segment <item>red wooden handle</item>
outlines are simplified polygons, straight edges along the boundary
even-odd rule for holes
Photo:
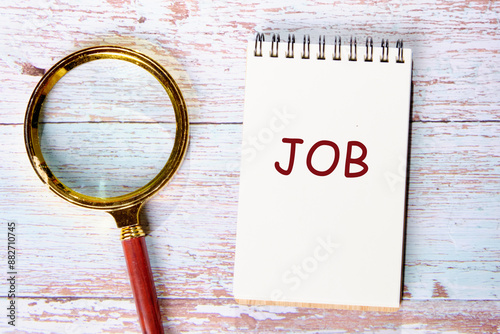
[[[122,240],[122,244],[124,252],[130,280],[140,323],[143,333],[164,333],[163,325],[162,321],[150,264],[144,236]]]

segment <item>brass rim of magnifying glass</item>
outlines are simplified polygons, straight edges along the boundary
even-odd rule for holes
[[[31,163],[41,180],[48,185],[51,190],[59,196],[70,202],[84,207],[107,210],[118,209],[128,207],[141,203],[158,191],[172,178],[182,162],[188,146],[188,131],[189,125],[186,105],[179,88],[168,72],[154,60],[143,54],[131,49],[115,46],[99,46],[84,49],[69,55],[53,66],[42,78],[36,87],[30,99],[27,109],[24,126],[26,147]],[[160,172],[146,185],[125,195],[107,198],[101,198],[89,196],[79,193],[66,186],[56,178],[47,165],[42,154],[39,139],[39,117],[44,100],[54,86],[67,72],[81,64],[100,59],[114,59],[127,61],[143,68],[156,78],[161,84],[167,93],[172,103],[176,120],[176,134],[173,148],[169,158]]]

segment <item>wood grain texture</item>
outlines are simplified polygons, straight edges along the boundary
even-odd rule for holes
[[[189,153],[173,181],[146,205],[140,217],[149,224],[148,245],[153,272],[167,333],[219,333],[323,332],[498,333],[500,282],[500,110],[500,39],[499,35],[500,3],[496,1],[352,1],[347,3],[311,1],[244,2],[111,0],[107,1],[86,0],[81,2],[28,0],[23,2],[7,0],[0,3],[0,91],[2,98],[0,105],[0,191],[1,229],[12,219],[18,223],[18,325],[15,329],[0,319],[1,333],[116,333],[140,331],[119,239],[119,231],[109,215],[72,206],[49,192],[33,172],[24,149],[22,125],[27,101],[41,75],[61,57],[86,46],[113,44],[135,48],[158,60],[173,75],[186,99],[192,124]],[[394,314],[285,307],[238,306],[232,299],[232,287],[245,71],[245,47],[256,31],[285,34],[326,34],[328,40],[339,34],[346,40],[351,34],[363,40],[368,34],[377,40],[402,38],[413,53],[413,99],[403,308]],[[89,122],[77,112],[60,113],[51,120],[59,122]],[[106,122],[119,120],[119,114],[113,111],[93,121]],[[0,280],[4,275],[7,252],[0,252]],[[6,288],[0,284],[0,307],[6,306]],[[390,175],[392,182],[405,182],[398,174]],[[0,240],[6,241],[6,233],[1,232]]]
[[[127,266],[128,273],[133,293],[139,322],[143,333],[164,333],[161,314],[159,308],[156,291],[144,236],[140,237],[133,237],[129,239],[122,240],[122,245]]]
[[[430,300],[426,301],[404,301],[400,310],[394,313],[332,310],[269,306],[262,307],[234,305],[233,301],[223,298],[209,300],[205,299],[160,299],[160,307],[166,315],[164,323],[167,333],[218,333],[222,332],[251,333],[387,333],[399,332],[423,334],[452,333],[498,333],[497,324],[500,320],[498,312],[498,302],[489,301],[475,302]],[[22,298],[19,305],[24,311],[20,321],[21,331],[4,330],[5,334],[24,333],[93,333],[140,332],[139,326],[136,322],[133,301],[127,299],[35,298]]]
[[[253,38],[255,31],[319,35],[324,32],[330,40],[338,33],[346,39],[352,34],[362,39],[369,34],[377,41],[388,37],[393,44],[396,38],[403,38],[406,46],[412,48],[414,55],[414,88],[413,115],[415,120],[441,121],[460,120],[498,120],[498,96],[494,87],[498,81],[498,70],[500,38],[498,34],[499,18],[499,3],[495,1],[412,1],[408,2],[388,1],[379,4],[369,1],[323,3],[315,1],[304,3],[290,2],[276,3],[227,1],[222,3],[200,2],[107,1],[103,3],[87,0],[78,5],[66,2],[32,0],[22,5],[10,0],[2,2],[3,32],[0,46],[6,80],[3,89],[5,111],[2,115],[2,123],[9,122],[21,123],[25,102],[39,78],[29,74],[40,74],[40,69],[47,69],[63,56],[86,46],[112,44],[137,48],[156,59],[172,72],[187,100],[192,122],[238,122],[242,120],[246,41]]]
[[[462,144],[455,134],[464,128],[462,123],[444,123],[438,135],[433,123],[416,123],[412,128],[412,162],[410,173],[408,220],[406,243],[405,298],[412,300],[442,299],[447,300],[497,300],[499,282],[498,267],[498,223],[495,209],[498,204],[498,164],[490,163],[490,156],[498,156],[498,124],[478,123],[468,126]],[[196,125],[192,127],[191,146],[184,164],[179,173],[169,185],[146,205],[142,218],[149,222],[150,235],[147,239],[158,295],[164,298],[203,299],[207,301],[231,298],[238,182],[238,173],[231,170],[230,162],[239,159],[239,143],[232,140],[242,125],[222,125]],[[73,207],[47,191],[36,178],[25,161],[23,146],[20,140],[21,126],[1,127],[10,130],[0,136],[12,140],[1,148],[17,155],[8,173],[2,174],[2,183],[12,188],[11,196],[3,210],[4,216],[19,222],[20,266],[24,279],[19,288],[23,296],[54,297],[119,298],[132,296],[114,222],[107,214]],[[462,155],[465,150],[471,160],[482,166],[483,171],[463,175],[462,168],[469,163]],[[442,147],[439,156],[428,155],[426,147],[438,144]],[[500,312],[499,305],[492,303],[492,312]],[[39,238],[43,238],[43,247],[38,248]],[[22,194],[24,203],[16,203]],[[440,164],[440,168],[435,170],[429,167]]]

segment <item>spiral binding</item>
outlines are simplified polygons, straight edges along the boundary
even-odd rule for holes
[[[354,53],[353,50],[353,40],[351,36],[350,43],[350,48],[349,57],[349,61],[357,61],[357,42],[355,37],[354,39]]]
[[[367,37],[366,42],[366,53],[365,58],[364,58],[366,62],[372,62],[373,60],[373,40],[371,37]],[[402,56],[402,51],[401,54]]]
[[[278,57],[278,48],[280,40],[280,35],[278,34],[273,34],[272,37],[272,42],[271,46],[270,57]]]
[[[384,43],[384,39],[382,39],[381,47],[382,49],[382,54],[380,58],[380,61],[383,62],[387,62],[389,61],[388,57],[389,51],[389,43],[387,39],[385,41],[385,45]]]
[[[340,36],[336,36],[335,38],[334,51],[333,56],[333,60],[341,60],[341,38]]]
[[[288,36],[288,46],[286,54],[286,58],[294,58],[294,49],[295,39],[295,35],[290,36],[290,33]]]
[[[258,57],[262,57],[262,44],[265,40],[264,33],[257,33],[255,41],[255,45],[254,56]],[[373,62],[373,41],[372,37],[367,37],[365,45],[366,49],[364,60],[366,62]],[[270,57],[274,58],[278,57],[278,49],[280,41],[280,34],[272,34]],[[381,43],[382,53],[380,57],[380,62],[385,63],[389,62],[389,39],[382,39]],[[319,49],[317,55],[317,60],[326,60],[325,49],[326,42],[325,35],[320,35],[318,45]],[[294,52],[295,36],[294,34],[289,34],[287,43],[286,58],[294,58],[295,54]],[[341,36],[335,36],[334,43],[334,47],[332,59],[337,61],[341,59]],[[357,39],[352,37],[351,38],[349,44],[349,61],[357,61]],[[304,35],[302,49],[302,59],[310,59],[310,35]],[[397,52],[396,63],[404,63],[403,44],[403,39],[398,39],[396,43]]]
[[[324,35],[319,37],[319,44],[318,42],[319,48],[319,52],[317,56],[317,59],[321,60],[325,60],[325,37]]]
[[[309,35],[305,35],[304,37],[303,44],[303,48],[302,59],[309,59],[310,57],[310,37]],[[307,54],[306,51],[306,38],[307,40]]]
[[[262,41],[263,43],[265,39],[263,33],[258,33],[256,37],[255,46],[254,56],[258,57],[262,57]]]
[[[397,63],[404,63],[403,54],[403,40],[401,39],[399,40],[397,40],[396,46],[398,50],[398,54],[396,60]]]

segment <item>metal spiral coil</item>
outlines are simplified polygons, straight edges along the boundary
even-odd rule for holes
[[[310,36],[308,35],[304,35],[303,44],[303,48],[302,59],[309,59],[310,57]],[[307,45],[307,54],[306,51],[306,43]]]
[[[333,47],[333,51],[332,60],[341,61],[342,55],[341,49],[342,47],[341,36],[335,36]],[[285,58],[295,58],[295,34],[288,34],[287,47],[285,54]],[[279,50],[280,34],[272,34],[271,43],[271,49],[268,56],[275,58],[279,57],[278,48]],[[372,37],[366,37],[366,51],[364,58],[364,62],[373,62],[374,44]],[[255,45],[254,56],[258,57],[262,57],[263,51],[263,44],[265,38],[263,33],[257,33],[255,41]],[[381,44],[381,51],[380,62],[389,63],[389,39],[382,39]],[[350,37],[349,48],[348,61],[357,61],[357,39],[354,37]],[[310,35],[304,35],[303,40],[301,59],[310,59]],[[325,35],[319,35],[317,60],[326,60],[325,46]],[[404,63],[403,46],[403,39],[398,39],[396,43],[397,52],[396,63]]]
[[[278,34],[273,34],[272,37],[271,46],[270,57],[278,57],[278,48],[280,40],[280,35]]]
[[[319,38],[319,42],[318,44],[319,48],[319,52],[317,56],[317,59],[321,60],[325,60],[325,36],[323,35],[321,36],[320,34]]]
[[[255,46],[254,56],[258,57],[262,57],[262,41],[263,43],[265,39],[263,33],[258,33],[256,37]]]
[[[389,44],[388,39],[384,40],[383,38],[382,41],[381,45],[382,49],[382,54],[380,58],[380,61],[383,62],[388,62],[389,60]]]
[[[336,36],[335,39],[333,56],[333,60],[341,60],[341,38],[340,36]]]
[[[396,45],[397,50],[398,48],[396,62],[399,63],[404,63],[403,50],[403,41],[402,39],[398,39]]]
[[[357,61],[357,42],[355,37],[353,41],[353,39],[351,36],[350,43],[350,48],[349,57],[349,61]],[[354,46],[354,53],[353,50],[353,44]]]
[[[289,33],[288,38],[288,46],[286,54],[286,58],[294,58],[294,49],[295,39],[295,35],[292,34],[291,36]]]
[[[364,60],[367,62],[372,62],[373,60],[373,41],[372,37],[367,37],[366,42],[366,54]]]

